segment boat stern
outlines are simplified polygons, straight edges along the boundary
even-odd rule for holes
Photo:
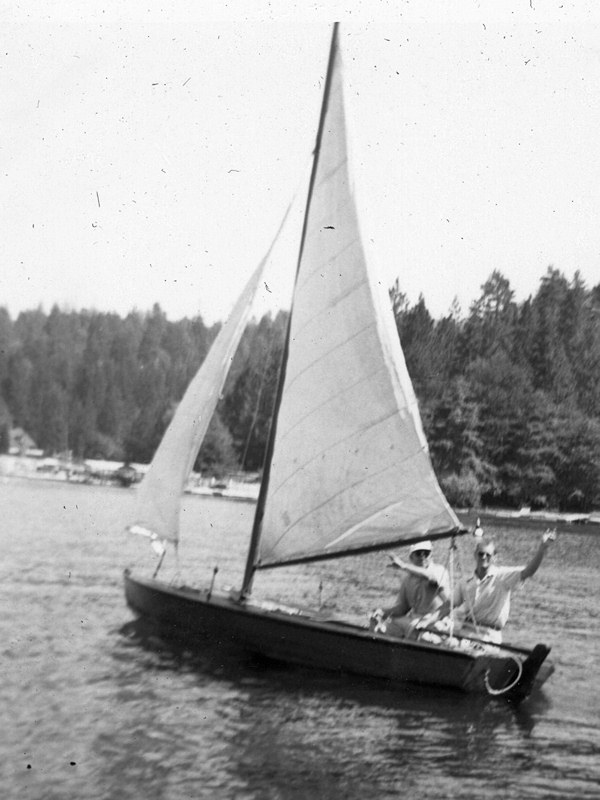
[[[513,649],[482,654],[476,659],[472,672],[469,676],[466,688],[471,691],[478,689],[492,696],[500,697],[514,704],[522,702],[535,689],[541,687],[554,671],[554,666],[546,659],[551,649],[543,644],[538,644],[530,651]]]

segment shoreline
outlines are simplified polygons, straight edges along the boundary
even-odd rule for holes
[[[122,462],[109,463],[87,459],[82,465],[71,462],[56,463],[51,469],[39,469],[44,463],[52,460],[0,454],[0,476],[1,480],[16,479],[97,485],[112,485],[135,490],[149,465],[133,464],[129,465],[137,475],[137,480],[122,482],[117,473],[125,467]],[[533,511],[525,506],[518,510],[486,508],[477,509],[455,508],[455,513],[467,524],[473,526],[478,518],[484,521],[499,521],[506,524],[535,523],[546,526],[559,525],[579,528],[590,525],[600,525],[600,510],[584,513],[573,513],[553,511]],[[251,502],[257,502],[260,483],[255,480],[247,481],[230,478],[221,483],[192,473],[185,490],[186,494]]]

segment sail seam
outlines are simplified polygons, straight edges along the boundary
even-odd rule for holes
[[[301,281],[299,281],[297,288],[303,290],[315,276],[320,275],[326,266],[334,266],[348,250],[349,250],[358,242],[362,251],[362,243],[358,237],[354,237],[349,241],[340,249],[333,254],[322,261],[319,261],[311,271],[306,270]],[[367,282],[363,276],[362,282]]]
[[[289,394],[290,387],[306,373],[312,369],[315,365],[321,362],[369,330],[375,327],[374,323],[370,323],[357,331],[350,337],[338,343],[333,347],[321,354],[318,359],[313,360],[305,367],[297,372],[293,377],[289,378],[286,389],[286,394]],[[383,369],[381,367],[352,384],[341,387],[340,390],[326,399],[330,400],[345,391],[369,380],[375,375]],[[322,402],[319,406],[315,406],[310,413],[324,404]]]
[[[352,526],[342,533],[335,539],[325,545],[325,549],[329,549],[332,548],[349,537],[354,533],[384,514],[384,513],[400,507],[406,503],[402,500],[384,506]]]
[[[348,162],[347,154],[343,159],[338,162],[334,167],[324,174],[321,180],[315,185],[315,189],[320,187],[333,176],[346,166]],[[346,138],[344,135],[344,139]]]
[[[332,499],[339,497],[363,483],[365,479],[363,478],[345,486],[344,489],[330,495],[322,502],[314,506],[301,516],[296,519],[293,524],[285,528],[279,537],[275,540],[271,546],[273,550],[279,543],[294,527],[324,506],[331,502]],[[369,473],[369,481],[383,474],[393,467],[397,468],[400,464],[413,459],[426,452],[426,448],[421,447],[393,464],[388,464],[380,470]],[[271,497],[274,497],[280,489],[300,471],[306,468],[307,464],[314,459],[311,459],[293,472],[278,486],[272,490]],[[393,415],[391,414],[377,421],[376,425],[371,425],[361,430],[360,434],[377,426],[383,423]],[[350,437],[345,437],[334,444],[335,447]],[[376,507],[374,503],[372,507]],[[366,507],[366,511],[370,507]]]
[[[365,526],[367,522],[377,517],[394,508],[398,508],[402,505],[402,501],[395,503],[388,503],[381,508],[370,514],[359,522],[354,524],[351,528],[338,536],[337,541],[358,530]],[[275,550],[280,541],[299,523],[326,503],[322,503],[318,506],[316,506],[308,513],[294,522],[293,525],[286,528],[278,539],[274,541],[270,549]],[[438,529],[427,527],[426,531],[421,531],[421,535],[427,536]],[[444,516],[442,511],[432,516],[432,519],[437,519]],[[333,542],[322,546],[324,552],[333,546]],[[340,496],[344,492],[339,492],[336,496]],[[375,504],[370,508],[376,508]],[[327,503],[332,499],[329,497]],[[376,477],[376,474],[370,477]],[[368,506],[365,510],[369,510]]]
[[[370,382],[372,378],[382,371],[379,369],[350,385],[344,387],[334,395],[330,395],[320,404],[311,408],[308,412],[297,419],[296,422],[280,435],[279,442],[283,443],[300,425],[303,422],[314,414],[321,408],[325,406],[332,400],[351,389],[354,389],[365,383]],[[359,436],[370,429],[375,428],[395,415],[397,411],[396,409],[388,414],[376,420],[370,421],[368,425],[358,430],[353,432],[352,436]],[[308,461],[304,462],[305,465],[321,457],[324,452],[335,447],[348,440],[351,436],[346,435],[332,442],[326,447],[321,450],[312,458]]]

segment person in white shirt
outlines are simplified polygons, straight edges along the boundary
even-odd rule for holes
[[[372,628],[393,636],[406,637],[416,636],[418,632],[417,626],[421,627],[427,624],[428,616],[436,613],[449,597],[449,578],[447,570],[441,565],[434,563],[431,558],[432,546],[430,541],[422,541],[411,546],[409,553],[409,564],[396,556],[392,557],[393,566],[407,573],[402,582],[395,603],[387,609],[377,609],[372,618]]]
[[[510,609],[511,593],[524,581],[536,573],[550,544],[555,540],[555,532],[546,531],[536,552],[526,566],[510,567],[496,566],[495,561],[496,552],[494,542],[490,540],[480,540],[475,549],[476,566],[473,575],[456,586],[454,598],[454,605],[457,610],[457,621],[462,620],[460,627],[454,629],[458,634],[498,644],[502,643],[502,631],[508,620]],[[440,613],[447,613],[447,603]]]

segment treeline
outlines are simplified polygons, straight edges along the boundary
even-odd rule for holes
[[[410,306],[397,283],[389,293],[407,363],[417,394],[435,469],[450,501],[457,505],[488,504],[586,510],[600,505],[600,285],[589,291],[577,274],[571,282],[555,269],[548,269],[535,296],[517,304],[508,280],[494,271],[464,318],[458,308],[443,319],[433,320],[422,299]],[[54,309],[22,312],[15,321],[0,307],[0,452],[8,448],[10,428],[22,427],[46,453],[72,452],[75,457],[149,462],[182,394],[216,336],[219,326],[206,326],[200,317],[171,323],[157,304],[149,314],[131,313],[124,319],[114,314]],[[228,378],[223,395],[195,468],[217,474],[235,469],[258,470],[262,464],[288,314],[281,312],[249,324]]]
[[[21,428],[47,454],[70,452],[76,458],[95,458],[149,463],[188,383],[204,359],[220,326],[207,327],[200,317],[171,323],[157,304],[149,314],[131,313],[124,319],[112,313],[62,311],[56,306],[47,314],[40,310],[22,312],[14,323],[5,309],[0,308],[0,453],[8,450],[10,429]],[[273,399],[287,314],[251,323],[245,332],[228,377],[223,399],[212,422],[195,468],[219,474],[237,468],[252,470],[261,468],[266,432]]]
[[[390,291],[408,368],[418,397],[434,465],[448,499],[456,505],[488,504],[583,511],[600,506],[600,284],[589,291],[577,273],[571,283],[557,270],[550,268],[542,279],[536,295],[517,305],[509,281],[498,272],[493,272],[464,320],[457,311],[438,321],[433,320],[422,300],[410,308],[397,285]]]

